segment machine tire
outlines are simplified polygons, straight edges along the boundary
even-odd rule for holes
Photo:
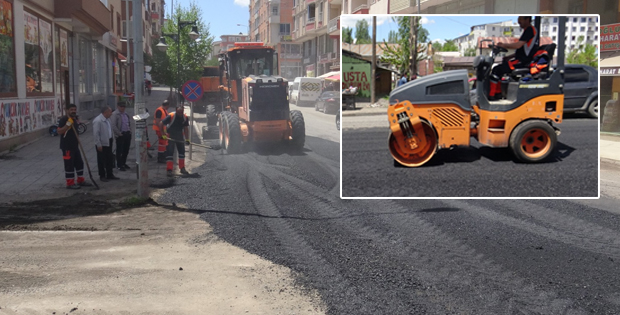
[[[223,112],[222,115],[224,122],[225,120],[224,134],[226,142],[226,146],[225,147],[229,155],[230,154],[236,154],[241,152],[242,144],[242,140],[239,119],[237,115],[230,112]]]
[[[207,105],[206,108],[207,122],[207,126],[211,126],[216,125],[218,119],[217,116],[216,109],[215,105]]]
[[[221,148],[226,148],[226,144],[225,129],[226,131],[225,124],[226,124],[224,118],[223,120],[223,115],[224,113],[221,114],[218,119],[219,137],[219,143]]]
[[[426,137],[427,143],[426,147],[422,148],[420,153],[416,154],[410,154],[406,153],[401,150],[395,137],[391,131],[388,137],[388,146],[391,154],[395,161],[400,164],[407,167],[417,167],[422,165],[429,161],[434,155],[438,147],[438,140],[434,128],[427,122],[423,120],[421,121]]]
[[[305,144],[305,123],[303,115],[300,110],[291,110],[290,115],[292,130],[292,137],[291,144],[295,149],[302,150]]]
[[[599,100],[595,99],[588,104],[587,111],[588,115],[593,118],[598,118],[599,116],[599,106],[598,101]]]
[[[528,120],[518,125],[513,131],[510,137],[509,145],[515,156],[521,161],[531,163],[539,162],[544,160],[553,152],[557,142],[557,136],[554,129],[547,122],[539,120]]]

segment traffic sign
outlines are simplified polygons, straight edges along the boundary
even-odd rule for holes
[[[188,80],[182,87],[182,94],[185,98],[187,101],[194,102],[198,100],[202,97],[203,93],[203,90],[201,85],[199,81],[193,80]]]

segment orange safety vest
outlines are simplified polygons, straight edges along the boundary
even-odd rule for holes
[[[159,131],[159,128],[156,121],[157,113],[159,111],[163,112],[162,113],[160,121],[164,119],[168,114],[166,109],[162,106],[161,106],[156,109],[156,110],[153,122],[153,128],[155,131]]]

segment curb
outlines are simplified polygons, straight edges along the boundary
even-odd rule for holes
[[[350,111],[346,110],[341,112],[343,117],[348,116],[374,116],[387,115],[387,108],[378,108],[382,110],[377,110],[373,108],[373,110],[369,111],[364,111],[363,109],[359,110]]]

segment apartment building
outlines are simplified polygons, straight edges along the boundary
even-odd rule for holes
[[[460,55],[464,56],[468,49],[478,49],[478,42],[480,38],[494,38],[507,36],[510,37],[521,37],[522,32],[519,25],[511,20],[494,23],[471,26],[470,33],[456,38],[454,40],[455,44],[458,46]],[[480,52],[476,51],[476,56]]]
[[[287,79],[292,80],[296,77],[301,75],[302,69],[301,47],[299,43],[294,43],[292,34],[293,18],[292,14],[293,10],[294,0],[252,0],[250,3],[250,34],[253,41],[262,42],[266,45],[274,47],[279,54],[280,74]]]
[[[583,36],[583,44],[587,44],[598,45],[599,39],[599,22],[597,17],[568,17],[568,21],[566,23],[566,27],[565,42],[567,49],[573,49],[577,48],[579,38]],[[551,37],[554,42],[557,42],[558,28],[558,17],[547,17],[542,19],[541,28],[541,35]]]
[[[293,0],[293,24],[292,39],[293,43],[300,45],[300,53],[302,58],[301,67],[301,72],[298,76],[316,77],[331,71],[339,70],[340,66],[340,14],[342,11],[342,3],[349,0]]]

